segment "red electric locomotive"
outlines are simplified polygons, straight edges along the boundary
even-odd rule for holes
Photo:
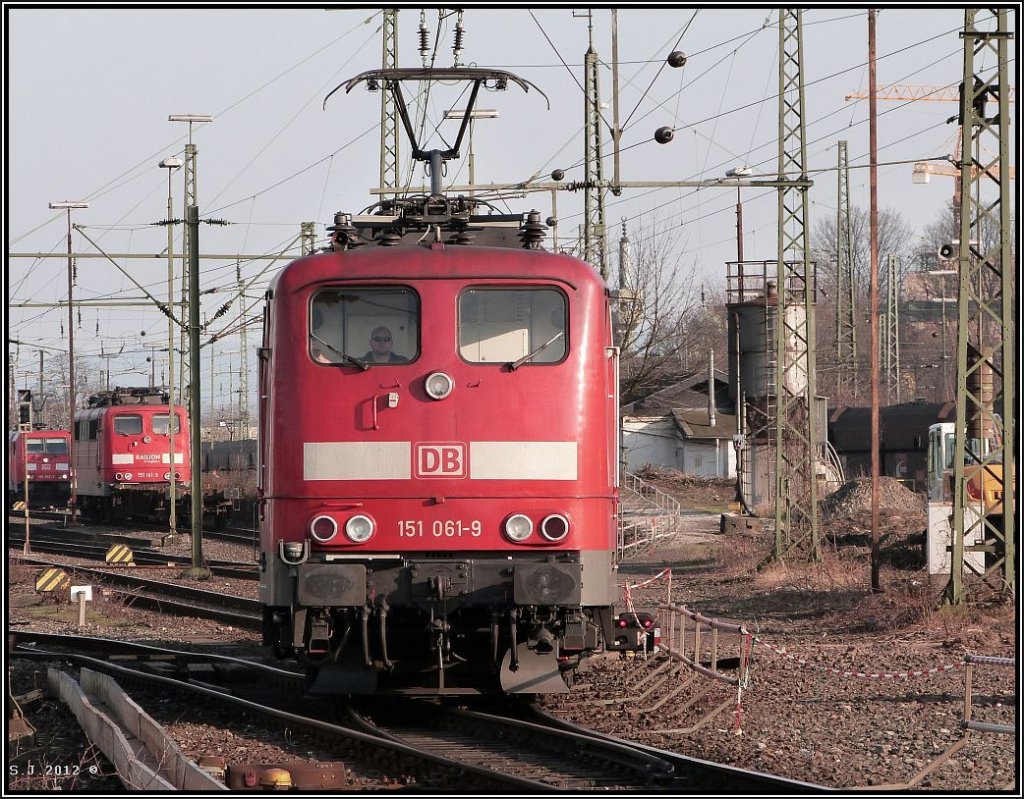
[[[77,501],[83,515],[95,520],[116,521],[132,518],[155,522],[165,522],[169,515],[171,464],[171,417],[166,394],[154,388],[119,388],[90,396],[88,408],[76,411],[73,450],[77,481]],[[187,411],[183,406],[174,406],[174,468],[176,512],[184,524],[189,517],[191,505],[190,494],[191,471]],[[204,515],[209,514],[218,525],[224,525],[230,505],[218,494],[206,494],[204,498]]]
[[[618,377],[608,291],[594,269],[584,261],[539,250],[546,229],[537,215],[474,214],[477,204],[468,198],[446,199],[437,187],[430,196],[385,203],[375,215],[336,215],[333,251],[298,259],[279,272],[267,293],[260,363],[261,598],[265,608],[264,643],[307,666],[313,692],[536,693],[566,691],[580,659],[600,648],[636,648],[640,632],[615,628]]]
[[[8,465],[8,503],[12,508],[16,503],[25,501],[25,483],[27,478],[29,488],[28,496],[29,507],[35,509],[56,509],[67,508],[70,502],[71,476],[71,466],[69,454],[69,432],[61,430],[12,431],[9,436]]]

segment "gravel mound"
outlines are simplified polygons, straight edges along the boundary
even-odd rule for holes
[[[870,478],[857,478],[848,482],[821,502],[822,515],[827,519],[852,518],[864,513],[870,513],[872,506],[872,490]],[[922,496],[913,492],[891,477],[879,476],[879,512],[904,515],[925,513],[925,502]]]

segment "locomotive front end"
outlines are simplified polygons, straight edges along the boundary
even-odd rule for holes
[[[428,248],[362,250],[309,257],[283,269],[269,292],[261,361],[261,526],[264,641],[283,657],[296,657],[308,668],[314,692],[358,693],[394,690],[433,693],[487,692],[540,693],[566,690],[580,658],[598,649],[611,630],[614,599],[616,366],[604,285],[588,265],[562,255],[438,245]]]

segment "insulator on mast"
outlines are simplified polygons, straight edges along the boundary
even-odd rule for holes
[[[425,12],[421,11],[421,16],[419,30],[419,37],[420,41],[419,48],[424,68],[428,67],[429,63],[429,42],[428,44],[429,31],[426,24]]]
[[[455,27],[453,52],[454,56],[454,67],[462,67],[461,56],[464,48],[463,45],[465,31],[463,24],[463,11],[458,11],[458,19]]]

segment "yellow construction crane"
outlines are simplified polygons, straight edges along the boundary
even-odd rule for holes
[[[960,102],[959,83],[944,86],[904,84],[893,84],[876,89],[876,100],[907,101]],[[916,161],[913,168],[912,179],[914,183],[925,184],[930,182],[930,176],[935,174],[954,178],[953,200],[954,210],[957,214],[960,203],[961,172],[959,166],[962,149],[962,128],[956,134],[953,154],[948,156],[950,164],[935,163],[928,161]],[[867,99],[870,95],[865,92],[855,92],[845,96],[846,101],[854,99]],[[995,180],[999,178],[998,165],[987,171]],[[1008,94],[1008,102],[1015,102],[1015,88],[1010,86]],[[971,178],[977,177],[979,171],[976,166],[972,166]],[[1015,181],[1015,169],[1011,168],[1009,178]]]
[[[959,84],[953,84],[945,86],[901,84],[894,84],[876,89],[876,99],[881,100],[910,101],[932,101],[945,102],[952,101],[959,102]],[[860,99],[867,99],[870,95],[866,92],[857,92],[846,95],[845,100]],[[1009,87],[1009,102],[1015,102],[1015,88]]]

